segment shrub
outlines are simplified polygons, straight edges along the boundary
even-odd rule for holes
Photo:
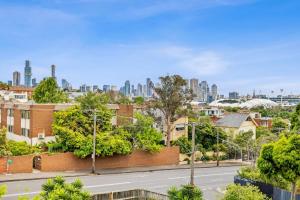
[[[5,185],[1,185],[0,188],[0,200],[2,196],[5,195],[7,189]]]
[[[242,186],[233,184],[228,186],[225,194],[222,200],[266,200],[268,199],[264,194],[260,192],[258,188],[253,186]]]
[[[9,150],[12,154],[14,156],[26,155],[31,154],[34,152],[31,146],[29,145],[25,142],[18,142],[10,140],[9,142],[8,140],[8,148]]]
[[[180,188],[179,189],[175,187],[170,188],[169,192],[168,190],[169,199],[172,200],[201,200],[203,199],[203,195],[201,191],[198,187],[191,185],[185,185]]]
[[[172,146],[179,146],[180,148],[180,153],[185,154],[190,154],[191,152],[192,147],[191,140],[190,142],[186,136],[183,136],[179,138],[175,141],[172,141]]]

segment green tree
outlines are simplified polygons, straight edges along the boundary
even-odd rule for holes
[[[285,130],[287,130],[289,126],[289,124],[283,119],[279,117],[277,117],[273,119],[272,124],[272,130],[271,130],[273,133],[278,135]]]
[[[137,105],[143,105],[145,100],[144,99],[143,97],[138,97],[134,98],[134,103]]]
[[[35,89],[33,95],[33,100],[37,103],[63,103],[68,102],[68,98],[66,94],[59,88],[55,79],[51,77],[47,78],[46,78],[42,81],[40,83]]]
[[[191,185],[185,185],[180,188],[179,189],[175,187],[170,188],[168,192],[169,198],[171,200],[201,200],[203,199],[203,195],[201,191],[198,187]]]
[[[46,183],[42,185],[42,191],[40,195],[41,199],[42,200],[58,200],[56,199],[65,200],[87,200],[91,199],[91,197],[89,193],[83,190],[83,186],[82,182],[78,179],[71,183],[70,184],[65,182],[65,180],[61,177],[55,177],[57,178],[47,180],[47,182]]]
[[[292,115],[291,120],[291,128],[294,132],[299,133],[300,131],[300,104],[298,104],[295,110]]]
[[[258,188],[253,186],[243,186],[232,184],[227,187],[226,192],[222,200],[267,200],[268,198],[264,194],[260,192]]]
[[[166,143],[168,147],[171,145],[171,139],[172,123],[182,116],[182,112],[187,103],[191,100],[193,96],[191,91],[184,88],[187,84],[185,80],[181,76],[177,75],[170,76],[160,77],[161,82],[160,87],[155,87],[154,90],[156,94],[152,105],[153,107],[159,110],[163,113],[163,119],[166,124],[166,131],[167,139]]]
[[[281,177],[290,183],[292,187],[292,195],[291,199],[294,200],[296,196],[296,184],[300,179],[300,135],[293,135],[287,139],[285,136],[280,137],[282,138],[276,142],[271,143],[264,145],[262,149],[261,154],[258,160],[258,167],[262,173],[269,177]]]
[[[1,128],[0,131],[0,157],[5,156],[7,156],[11,154],[11,152],[9,150],[8,145],[8,141],[6,136],[7,132],[7,129],[5,128]]]
[[[0,81],[0,90],[9,90],[10,86],[9,88],[9,85]]]
[[[257,139],[261,137],[267,136],[274,135],[268,128],[264,127],[257,127],[256,132],[256,137]]]
[[[225,133],[220,129],[214,126],[210,123],[209,122],[205,122],[203,123],[197,124],[195,127],[195,144],[199,145],[201,144],[204,149],[208,150],[212,150],[214,145],[217,144],[217,134],[219,133],[220,144],[222,140],[226,140],[227,137]],[[190,126],[189,128],[189,139],[191,140],[192,133],[192,129]]]
[[[255,149],[255,140],[253,139],[254,133],[252,131],[248,131],[246,132],[242,132],[235,137],[234,139],[234,143],[238,145],[240,147],[245,151],[247,152],[247,157],[249,161],[250,158],[250,154],[251,150],[253,153]]]
[[[192,145],[191,143],[186,136],[182,136],[176,140],[171,142],[172,144],[172,146],[179,146],[180,148],[180,153],[185,154],[191,154]]]
[[[28,155],[33,153],[34,152],[32,147],[25,142],[19,142],[10,140],[9,142],[8,140],[8,149],[11,153],[13,156]]]

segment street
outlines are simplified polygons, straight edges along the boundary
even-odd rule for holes
[[[91,176],[82,176],[78,178],[84,183],[84,188],[92,193],[104,193],[114,191],[122,191],[130,189],[144,189],[160,193],[166,194],[168,189],[172,186],[178,186],[189,183],[190,177],[190,170],[184,169],[178,170],[169,170],[149,172],[143,172],[119,174]],[[233,178],[239,168],[240,167],[222,167],[218,168],[199,168],[195,169],[195,184],[200,187],[204,194],[204,198],[207,200],[212,200],[219,199],[222,194],[221,192],[228,184],[233,183]],[[26,196],[31,197],[38,194],[41,189],[41,185],[47,180],[32,180],[28,181],[7,182],[2,184],[7,185],[8,190],[6,195],[3,198],[3,200],[10,200],[17,199],[18,196]],[[73,181],[76,178],[65,178],[69,182]]]

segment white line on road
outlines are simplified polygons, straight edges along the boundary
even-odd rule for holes
[[[86,186],[83,188],[92,188],[105,187],[112,186],[123,185],[130,184],[133,182],[122,182],[120,183],[116,183],[108,184],[96,185]]]
[[[226,173],[212,174],[202,175],[194,176],[195,178],[206,177],[215,176],[230,175],[234,175],[237,173],[235,172],[233,173]],[[190,176],[183,176],[181,177],[174,177],[168,178],[169,180],[184,179],[190,178]]]

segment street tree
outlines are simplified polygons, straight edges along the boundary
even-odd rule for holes
[[[258,160],[258,168],[260,169],[261,173],[271,178],[276,178],[280,177],[291,183],[292,192],[291,199],[294,200],[296,199],[296,184],[300,179],[300,135],[295,134],[287,138],[282,135],[281,139],[276,142],[271,143],[264,145],[262,149],[261,154]]]
[[[273,119],[272,124],[272,130],[271,130],[273,133],[278,135],[285,130],[287,130],[289,126],[289,125],[286,120],[285,120],[280,117],[277,117]]]
[[[59,88],[55,79],[51,77],[47,78],[46,78],[42,81],[40,83],[35,89],[33,95],[33,100],[37,103],[64,103],[69,101],[66,93],[65,93]]]
[[[154,95],[154,99],[152,103],[153,108],[157,109],[161,111],[163,115],[164,121],[166,125],[166,133],[167,139],[166,143],[168,147],[171,145],[171,139],[172,123],[181,117],[184,109],[189,101],[191,101],[193,96],[191,91],[186,88],[187,83],[180,75],[176,75],[161,77],[160,78],[161,83],[159,87],[155,87],[154,90],[156,95]]]
[[[262,192],[261,193],[257,187],[248,185],[249,186],[244,186],[232,184],[227,187],[226,190],[224,197],[223,196],[222,200],[266,200],[268,199],[266,195],[265,196]]]
[[[173,187],[169,189],[168,193],[169,197],[170,200],[203,200],[203,196],[202,192],[198,187],[191,185],[185,185],[180,188]]]
[[[297,133],[299,133],[300,131],[300,104],[298,104],[295,110],[292,115],[291,120],[291,130]]]

